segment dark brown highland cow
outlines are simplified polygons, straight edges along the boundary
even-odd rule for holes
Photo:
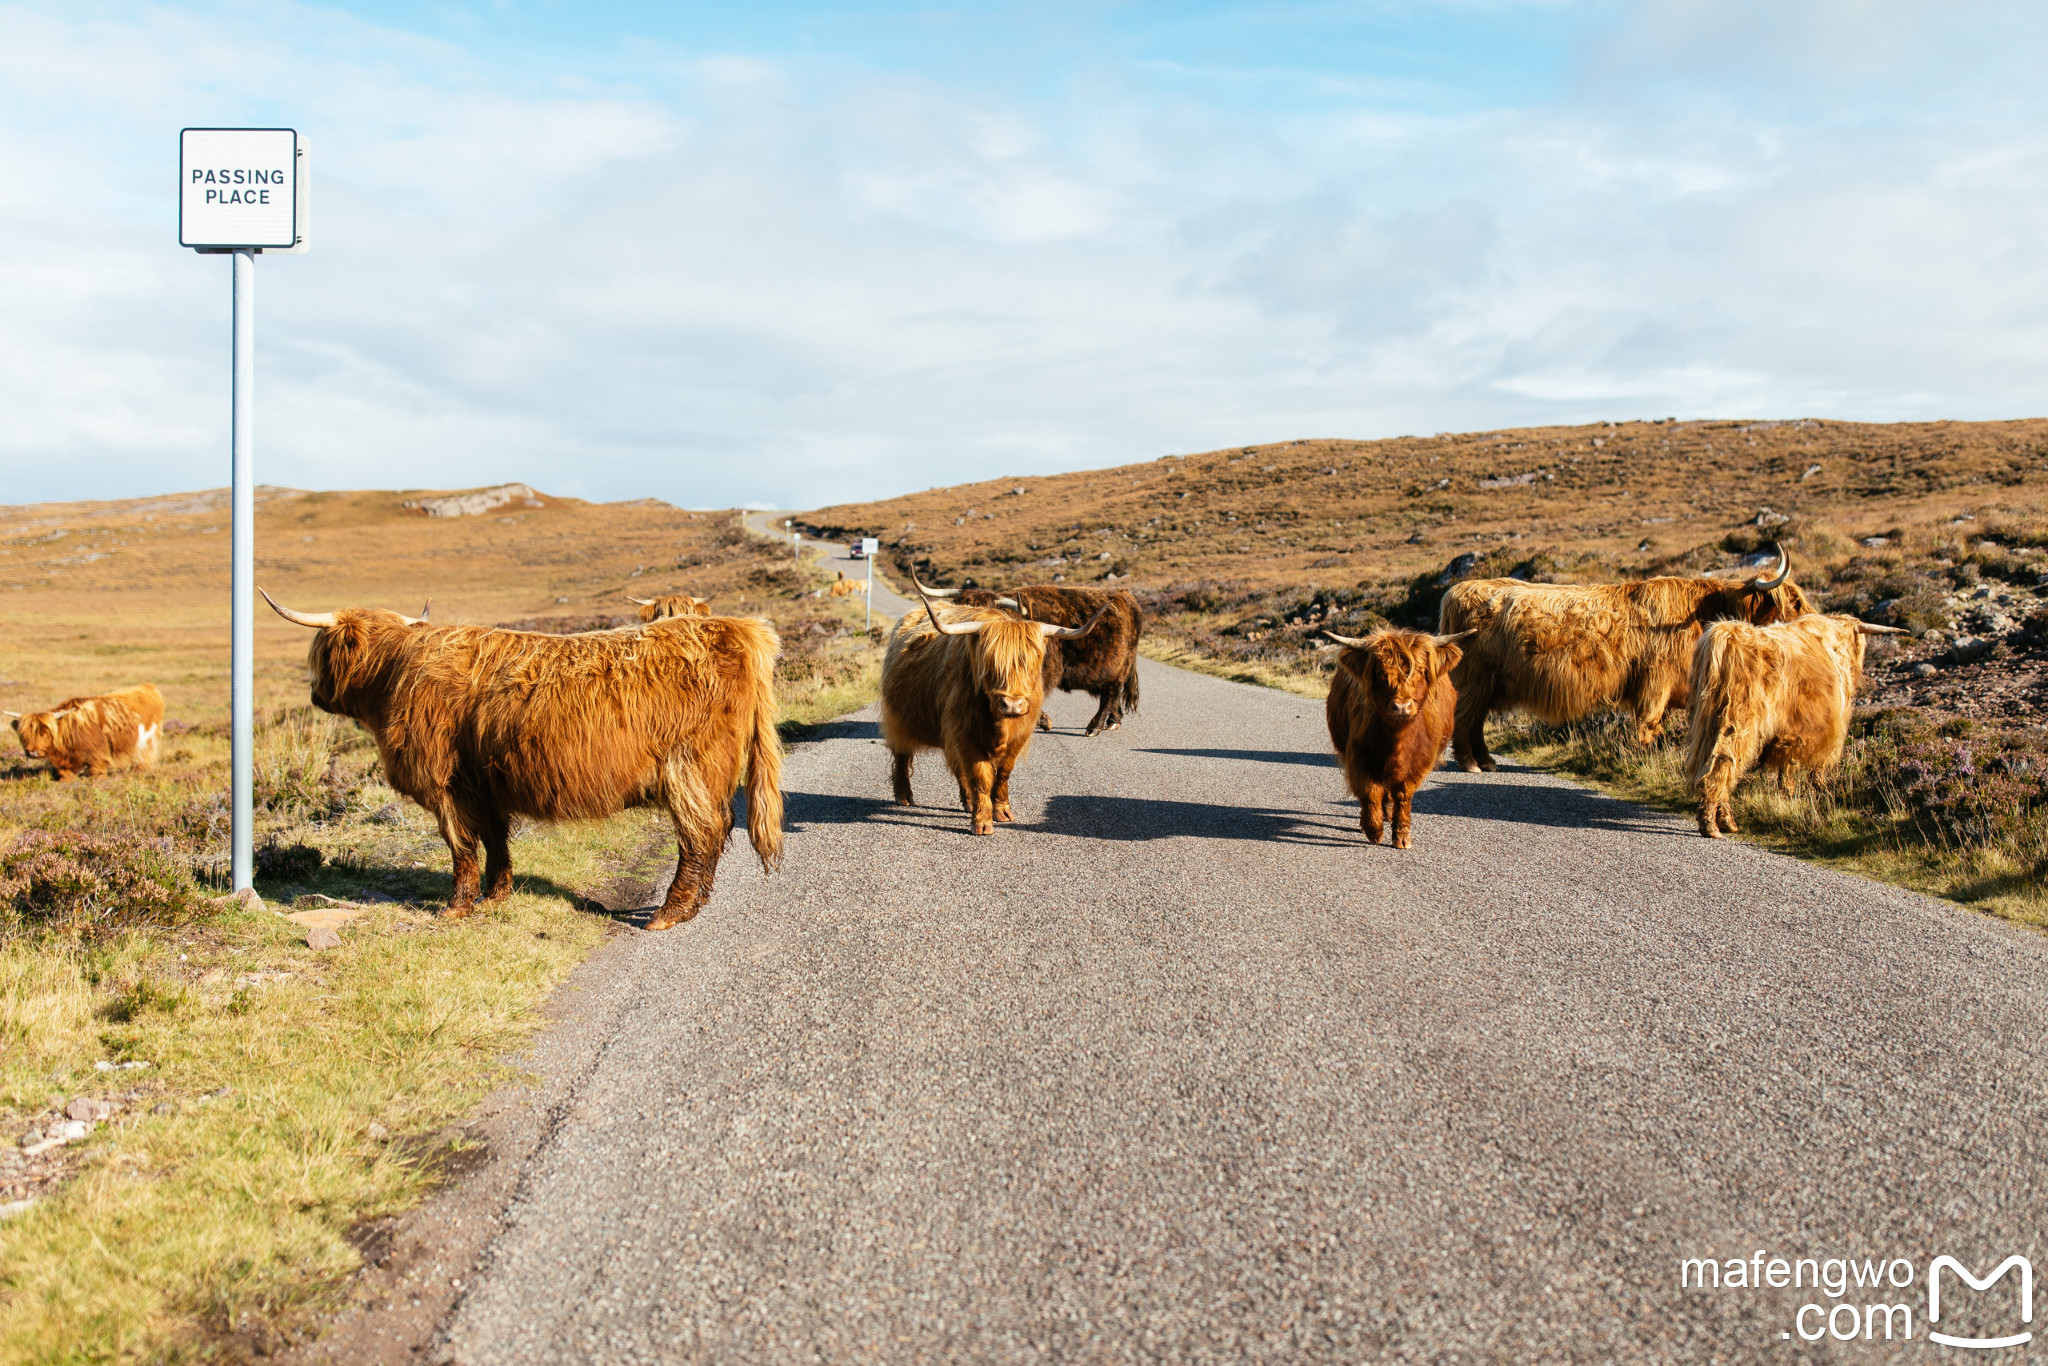
[[[705,903],[733,823],[731,800],[745,773],[749,837],[765,869],[779,863],[783,835],[773,669],[779,642],[767,623],[749,619],[681,617],[648,626],[557,636],[472,626],[435,627],[390,611],[362,608],[315,614],[290,611],[271,602],[281,617],[318,630],[308,654],[314,705],[362,723],[376,739],[387,781],[435,816],[453,855],[455,885],[446,914],[458,917],[513,890],[508,836],[514,815],[549,821],[603,818],[629,806],[657,800],[670,812],[680,847],[676,877],[648,928],[661,930],[689,918]],[[480,886],[475,848],[481,840],[486,858]]]
[[[1062,639],[1058,649],[1047,650],[1045,690],[1084,691],[1098,699],[1098,711],[1085,728],[1087,736],[1118,727],[1126,712],[1135,712],[1139,707],[1138,646],[1143,630],[1143,613],[1134,595],[1125,590],[1036,585],[1001,591],[982,589],[933,590],[918,584],[919,590],[934,598],[949,598],[963,606],[1007,608],[1030,620],[1077,628],[1107,608],[1101,627],[1086,635]],[[1050,730],[1050,722],[1040,713],[1039,728]]]
[[[1462,655],[1457,642],[1470,632],[1446,637],[1390,628],[1358,639],[1325,632],[1328,638],[1344,646],[1326,703],[1326,722],[1349,788],[1361,803],[1360,827],[1375,845],[1389,823],[1395,849],[1411,848],[1412,797],[1440,761],[1452,728],[1457,695],[1449,677]]]
[[[893,791],[896,802],[914,806],[910,777],[916,750],[940,748],[956,782],[976,835],[992,834],[994,822],[1013,820],[1008,797],[1009,774],[1027,753],[1044,695],[1044,659],[1053,641],[1079,639],[1107,617],[1107,605],[1076,629],[1026,620],[1000,609],[961,607],[942,610],[926,598],[925,610],[904,615],[890,636],[882,671],[880,707],[884,740],[893,755]]]

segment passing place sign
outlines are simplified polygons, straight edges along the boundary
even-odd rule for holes
[[[297,133],[291,129],[186,128],[181,131],[179,241],[185,247],[290,249],[301,244],[301,168]]]

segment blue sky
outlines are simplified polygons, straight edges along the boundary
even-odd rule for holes
[[[2048,358],[2047,5],[1966,0],[1442,0],[1438,3],[880,5],[73,3],[0,6],[0,502],[137,494],[225,482],[227,267],[175,247],[175,132],[182,125],[295,125],[314,144],[314,251],[259,263],[258,465],[264,481],[310,487],[458,487],[514,479],[577,496],[804,507],[998,475],[1080,468],[1241,443],[1650,416],[1981,418],[2041,415]]]

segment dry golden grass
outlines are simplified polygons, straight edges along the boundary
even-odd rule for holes
[[[1186,579],[1224,579],[1254,587],[1407,577],[1439,566],[1458,553],[1510,544],[1553,545],[1646,571],[1754,521],[1763,508],[1792,519],[1788,530],[1814,538],[1809,553],[1844,557],[1857,539],[1903,525],[1938,525],[1966,512],[1982,521],[2014,508],[2038,507],[2048,480],[2048,419],[1990,423],[1701,422],[1522,429],[1373,441],[1313,439],[1215,451],[1073,474],[990,480],[869,503],[824,508],[803,520],[824,535],[877,534],[899,569],[931,567],[953,583],[970,576],[995,585],[1052,579],[1091,583],[1111,572],[1157,588]]]

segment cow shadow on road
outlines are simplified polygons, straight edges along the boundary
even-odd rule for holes
[[[1602,794],[1571,787],[1491,781],[1443,782],[1440,776],[1416,793],[1412,807],[1417,816],[1434,815],[1504,823],[1672,837],[1692,836],[1690,830],[1665,816]]]
[[[1336,768],[1337,763],[1336,755],[1327,752],[1259,750],[1204,748],[1153,748],[1133,750],[1139,753]]]
[[[784,791],[784,811],[785,829],[798,834],[810,826],[867,824],[926,825],[934,814],[947,814],[958,820],[958,802],[943,804],[927,800],[916,807],[902,807],[890,799],[829,793],[791,791]]]
[[[1018,827],[1047,833],[1106,840],[1140,841],[1180,837],[1239,840],[1333,847],[1356,844],[1346,827],[1297,809],[1264,808],[1161,799],[1097,795],[1059,794],[1049,798],[1039,822]]]

